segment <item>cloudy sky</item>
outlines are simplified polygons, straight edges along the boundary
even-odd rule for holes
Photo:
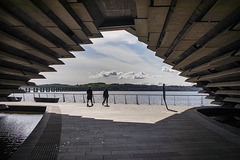
[[[47,79],[39,80],[30,80],[38,84],[58,83],[75,85],[78,84],[83,84],[96,82],[113,83],[126,83],[143,84],[152,85],[150,84],[160,85],[164,83],[168,85],[193,85],[185,82],[185,78],[178,76],[179,72],[172,70],[170,65],[164,64],[162,59],[155,56],[155,53],[147,49],[146,44],[138,41],[136,37],[125,31],[113,31],[109,32],[102,32],[104,38],[91,39],[94,44],[84,45],[81,46],[86,50],[82,52],[73,52],[76,58],[61,59],[66,65],[60,65],[52,66],[58,71],[53,73],[44,72],[40,73],[45,76]]]

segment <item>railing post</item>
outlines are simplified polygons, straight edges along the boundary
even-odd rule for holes
[[[116,104],[115,93],[114,95],[114,104]]]
[[[74,103],[76,103],[75,94],[73,94]]]
[[[54,94],[54,98],[56,98],[55,93]]]
[[[83,96],[83,103],[85,103],[84,93]]]
[[[175,100],[175,95],[174,98],[174,107],[176,105]]]
[[[23,92],[23,101],[25,101],[25,96]]]
[[[39,99],[40,97],[40,93],[38,93]]]
[[[188,102],[188,107],[189,105],[189,96],[187,96]]]
[[[63,93],[63,102],[65,102],[65,95]]]
[[[127,104],[126,93],[125,95],[125,104]]]
[[[161,105],[163,105],[163,97],[161,95]]]
[[[201,96],[201,106],[203,106],[203,96]]]
[[[47,96],[48,99],[48,94],[46,94]]]
[[[151,105],[150,99],[150,95],[148,95],[149,105]]]
[[[138,95],[136,95],[136,104],[139,105],[138,99]]]

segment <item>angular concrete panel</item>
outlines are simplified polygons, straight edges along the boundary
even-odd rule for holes
[[[148,18],[148,7],[150,6],[151,0],[136,0],[136,4],[137,18]]]
[[[137,34],[137,36],[142,37],[148,37],[148,19],[134,19],[136,32]]]
[[[169,8],[170,7],[149,7],[148,10],[148,32],[162,32],[162,29],[168,12]]]
[[[218,0],[216,3],[208,12],[201,20],[204,21],[220,21],[222,20],[236,8],[240,5],[239,0]]]

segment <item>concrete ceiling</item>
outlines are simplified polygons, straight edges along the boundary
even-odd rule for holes
[[[200,92],[209,94],[208,98],[214,99],[212,103],[232,107],[239,105],[240,101],[240,0],[121,0],[1,0],[0,3],[0,45],[0,101],[8,100],[7,96],[14,92],[24,92],[18,89],[21,85],[35,85],[27,81],[34,78],[44,78],[39,72],[55,72],[54,68],[49,67],[49,65],[58,65],[64,63],[58,59],[75,57],[69,51],[84,51],[80,44],[91,44],[90,38],[101,38],[102,36],[99,30],[113,30],[124,29],[130,33],[138,37],[138,40],[147,44],[149,49],[156,52],[156,56],[164,59],[164,62],[173,66],[173,68],[181,72],[181,76],[187,77],[187,81],[197,84],[193,86],[203,88]]]

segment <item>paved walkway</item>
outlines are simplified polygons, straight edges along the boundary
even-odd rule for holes
[[[59,160],[128,160],[191,160],[212,160],[217,159],[234,160],[238,160],[240,156],[240,135],[236,134],[239,131],[234,129],[235,133],[231,132],[221,124],[209,119],[187,106],[170,106],[168,107],[176,112],[166,110],[164,106],[150,105],[140,105],[110,104],[110,107],[105,107],[100,104],[96,104],[92,107],[86,107],[86,104],[76,103],[59,103],[57,104],[41,104],[50,106],[48,111],[55,115],[61,115],[61,128],[60,141],[56,147],[58,154],[56,158]],[[55,130],[53,126],[51,133]],[[51,135],[56,137],[56,134]],[[16,157],[19,152],[14,156]]]

